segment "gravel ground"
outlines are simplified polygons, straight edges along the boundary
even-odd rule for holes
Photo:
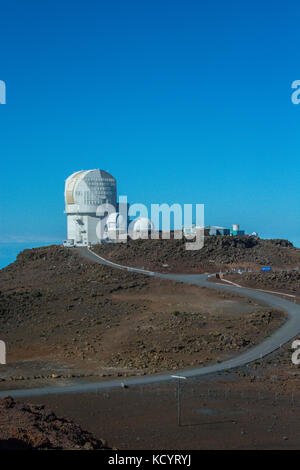
[[[259,342],[277,328],[283,322],[283,316],[280,312],[261,306],[250,300],[231,293],[224,293],[198,287],[121,271],[93,263],[84,262],[74,251],[55,246],[23,251],[12,265],[0,271],[0,336],[7,344],[8,365],[1,367],[0,387],[6,387],[8,381],[22,382],[59,379],[68,380],[78,376],[95,375],[105,378],[115,376],[139,375],[205,364],[228,358]]]
[[[93,251],[112,261],[134,267],[142,267],[159,272],[196,273],[224,271],[233,267],[246,267],[253,268],[264,265],[270,265],[280,268],[287,266],[292,267],[298,265],[300,260],[300,250],[296,248],[287,240],[275,239],[266,240],[247,236],[210,236],[205,238],[204,247],[200,250],[185,250],[185,239],[153,240],[133,240],[129,239],[127,243],[105,244],[100,244],[93,247]]]
[[[279,272],[278,271],[270,272],[257,272],[238,274],[232,274],[225,277],[227,279],[239,283],[244,286],[256,288],[274,290],[278,290],[292,294],[296,295],[298,298],[300,295],[300,271],[288,271],[284,270]]]

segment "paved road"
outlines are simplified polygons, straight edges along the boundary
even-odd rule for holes
[[[186,370],[176,371],[176,375],[183,375],[186,377],[191,377],[207,375],[242,366],[259,359],[278,349],[282,345],[290,340],[300,333],[300,306],[290,301],[256,290],[228,285],[213,283],[208,281],[208,276],[203,274],[162,274],[135,268],[130,268],[105,260],[89,250],[85,248],[77,248],[78,253],[86,259],[100,264],[104,264],[111,267],[139,273],[146,275],[197,285],[211,289],[215,289],[233,292],[243,295],[258,301],[271,307],[285,311],[287,315],[287,319],[285,323],[269,337],[259,344],[232,359],[212,365]],[[13,390],[0,392],[0,397],[9,394],[15,397],[40,396],[50,394],[57,394],[89,392],[120,387],[120,380],[113,380],[94,383],[83,383],[78,385],[50,387],[21,390]],[[135,377],[126,379],[122,379],[127,385],[149,384],[170,381],[170,373],[144,377]]]

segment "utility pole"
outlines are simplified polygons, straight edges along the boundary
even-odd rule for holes
[[[177,420],[178,426],[181,426],[181,380],[186,380],[186,377],[182,376],[180,376],[172,375],[171,377],[175,379],[177,379]]]

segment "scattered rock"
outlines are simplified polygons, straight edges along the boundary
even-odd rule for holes
[[[53,412],[42,405],[38,405],[18,403],[9,395],[0,400],[0,419],[1,423],[0,432],[0,450],[34,450],[45,449],[84,450],[96,450],[108,449],[107,443],[94,437],[92,434],[84,430],[70,419],[57,417]]]

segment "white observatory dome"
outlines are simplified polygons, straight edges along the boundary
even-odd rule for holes
[[[116,181],[110,174],[103,170],[97,169],[92,170],[80,171],[75,173],[68,177],[65,183],[65,212],[67,215],[67,228],[68,238],[66,241],[67,246],[85,246],[101,242],[102,232],[98,237],[98,228],[101,217],[97,216],[97,209],[102,204],[111,204],[116,211],[117,202]]]
[[[112,204],[116,208],[116,180],[108,173],[103,170],[95,169],[96,170],[80,171],[75,173],[68,177],[65,184],[65,195],[66,213],[95,213],[99,205],[106,203]]]
[[[147,237],[149,232],[154,230],[154,226],[153,222],[149,219],[147,218],[141,217],[136,219],[133,223],[132,231],[133,239],[139,238],[145,236]]]
[[[115,231],[122,230],[126,231],[126,226],[127,228],[126,222],[124,218],[119,212],[114,212],[116,213],[112,213],[107,217],[106,226],[106,230],[109,231]]]

